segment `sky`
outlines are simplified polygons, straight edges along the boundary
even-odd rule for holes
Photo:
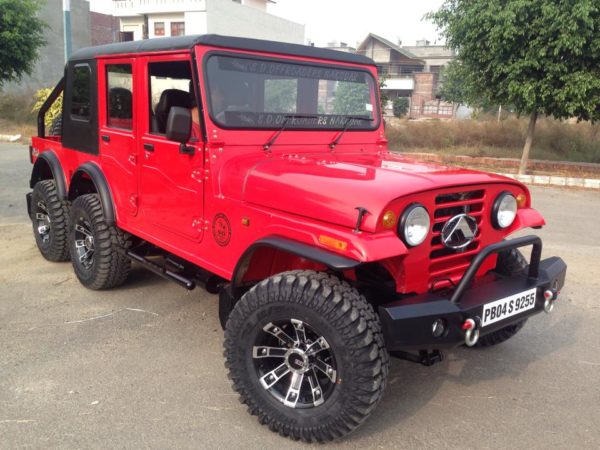
[[[444,0],[285,0],[276,0],[277,3],[268,5],[268,12],[305,25],[305,36],[319,46],[324,46],[331,41],[345,42],[353,47],[371,32],[379,35],[395,43],[401,40],[404,45],[414,45],[416,40],[425,38],[433,43],[442,43],[434,25],[421,19],[428,12],[437,10],[442,4]]]
[[[305,25],[305,37],[319,46],[326,46],[330,41],[345,42],[351,46],[355,46],[371,32],[379,35],[395,43],[401,40],[404,45],[414,45],[416,40],[425,38],[432,43],[442,43],[434,25],[421,19],[428,12],[437,10],[444,0],[278,0],[274,2],[268,5],[268,12],[273,14]],[[92,8],[101,11],[112,4],[110,0],[91,0]]]

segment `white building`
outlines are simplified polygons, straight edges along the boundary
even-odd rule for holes
[[[112,0],[112,5],[92,0],[92,7],[96,6],[104,12],[119,18],[121,35],[122,40],[137,40],[147,38],[210,33],[234,36],[274,40],[300,44],[304,43],[304,25],[293,22],[267,13],[265,8],[270,0]]]

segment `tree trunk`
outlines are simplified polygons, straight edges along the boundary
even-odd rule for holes
[[[531,113],[526,139],[520,164],[518,174],[523,175],[526,173],[527,165],[532,144],[533,138],[538,115],[539,112],[535,111]]]

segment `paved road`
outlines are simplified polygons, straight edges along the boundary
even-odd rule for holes
[[[228,383],[222,357],[222,333],[217,320],[216,297],[200,291],[188,292],[138,268],[124,288],[106,292],[91,292],[78,284],[68,263],[48,263],[38,254],[24,208],[29,166],[26,147],[0,144],[0,417],[0,448],[238,448],[307,447],[279,437],[258,424],[238,402]],[[600,196],[594,192],[534,188],[535,203],[550,223],[540,234],[544,240],[544,255],[561,254],[569,264],[568,283],[554,314],[534,317],[517,337],[502,345],[486,350],[457,349],[441,364],[428,368],[393,359],[389,387],[379,407],[364,426],[333,447],[475,448],[598,448],[600,441],[600,310],[597,293],[600,289]]]

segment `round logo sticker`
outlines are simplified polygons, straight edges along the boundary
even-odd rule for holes
[[[221,246],[228,246],[231,236],[231,229],[229,221],[227,217],[224,214],[220,213],[214,217],[212,225],[213,236],[217,244]]]

